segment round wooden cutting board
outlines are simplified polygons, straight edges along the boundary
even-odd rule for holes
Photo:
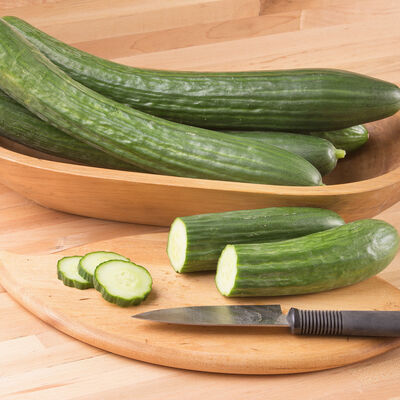
[[[197,305],[246,304],[281,304],[285,313],[291,306],[317,309],[399,310],[400,306],[400,291],[381,279],[373,278],[353,286],[319,294],[270,298],[224,299],[215,288],[213,272],[188,275],[177,275],[169,265],[165,250],[167,233],[156,233],[137,237],[126,237],[94,243],[47,256],[25,256],[4,252],[0,253],[0,282],[15,299],[37,316],[56,328],[78,339],[97,347],[131,358],[161,365],[194,370],[225,373],[254,374],[273,374],[294,373],[332,368],[360,361],[400,346],[400,338],[312,337],[292,336],[286,328],[239,328],[178,326],[131,319],[133,314],[160,308]],[[143,304],[137,307],[121,308],[106,302],[94,289],[82,290],[66,287],[56,278],[56,264],[58,259],[66,255],[80,255],[97,250],[107,250],[121,253],[149,269],[154,281],[153,291]]]

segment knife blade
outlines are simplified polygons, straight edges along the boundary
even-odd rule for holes
[[[289,327],[292,334],[305,335],[332,335],[355,336],[379,336],[400,337],[400,311],[363,311],[310,310],[303,310],[291,307],[287,315],[283,313],[280,305],[240,305],[218,306],[197,306],[162,309],[136,314],[132,318],[164,323],[184,325],[207,326],[250,327]]]

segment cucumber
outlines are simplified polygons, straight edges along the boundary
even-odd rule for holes
[[[277,207],[269,208],[197,215],[177,218],[172,223],[168,238],[167,253],[172,266],[176,272],[182,273],[198,271],[215,270],[222,250],[226,244],[243,243],[252,243],[283,240],[303,236],[308,234],[333,228],[344,224],[342,218],[333,211],[316,208],[300,207]]]
[[[97,266],[102,263],[111,260],[120,260],[129,261],[129,259],[117,253],[113,252],[99,251],[95,251],[97,252],[92,252],[87,254],[80,259],[78,267],[78,272],[81,277],[92,283],[93,281],[94,272]]]
[[[74,287],[82,290],[85,289],[92,288],[93,284],[80,276],[78,273],[78,264],[82,257],[80,256],[67,256],[69,257],[64,257],[58,261],[57,266],[57,273],[58,279],[62,280],[65,286]]]
[[[127,170],[140,172],[144,172],[144,170],[127,163],[82,142],[72,137],[43,121],[6,95],[4,92],[0,91],[0,135],[31,148],[53,155],[91,166],[122,170]]]
[[[321,175],[309,162],[296,155],[273,146],[269,146],[253,141],[239,141],[226,134],[183,125],[158,118],[136,110],[107,98],[76,82],[47,59],[33,46],[4,21],[0,19],[0,88],[36,115],[69,134],[127,162],[151,172],[188,177],[282,185],[309,186],[322,185]]]
[[[334,130],[384,118],[397,112],[400,107],[400,89],[395,85],[381,80],[345,71],[325,69],[309,69],[241,72],[186,72],[153,70],[134,68],[107,61],[71,47],[49,36],[18,18],[9,16],[3,18],[36,46],[42,53],[76,80],[104,95],[151,114],[182,123],[215,129],[270,130],[301,132]]]
[[[331,142],[335,146],[344,150],[348,152],[354,151],[363,145],[368,141],[369,135],[368,131],[365,126],[361,125],[357,125],[349,128],[334,131],[322,132],[313,132],[308,134],[313,136],[323,138]]]
[[[109,260],[97,266],[94,275],[94,283],[95,289],[99,291],[104,299],[119,306],[125,307],[140,304],[150,293],[152,286],[152,278],[148,271],[143,267],[128,261],[116,260]]]
[[[292,295],[319,292],[350,285],[366,279],[376,274],[385,268],[392,260],[396,254],[399,244],[399,236],[395,228],[384,221],[369,219],[354,222],[321,232],[314,233],[303,237],[272,243],[226,245],[219,259],[216,276],[216,286],[222,295],[231,297]]]
[[[302,157],[308,161],[318,169],[322,176],[326,175],[336,167],[337,160],[345,157],[346,152],[341,149],[336,149],[331,142],[323,138],[304,135],[300,134],[279,132],[247,131],[227,131],[239,139],[245,138],[246,139],[256,140],[269,145],[273,145],[296,154]]]

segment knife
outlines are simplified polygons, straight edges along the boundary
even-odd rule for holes
[[[287,315],[283,314],[280,305],[232,305],[228,306],[199,306],[161,309],[133,315],[132,318],[174,324],[204,326],[256,327],[289,327],[292,334],[301,335],[331,335],[354,336],[379,336],[400,337],[400,311],[346,311],[324,310],[303,310],[291,307]]]

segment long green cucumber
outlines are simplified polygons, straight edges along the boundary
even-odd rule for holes
[[[310,69],[238,72],[189,72],[167,71],[133,68],[108,61],[78,50],[49,36],[16,17],[5,17],[5,20],[14,26],[44,54],[72,77],[86,86],[120,102],[126,103],[137,109],[171,120],[182,123],[216,129],[250,129],[301,132],[335,130],[387,117],[397,112],[400,107],[400,90],[396,85],[380,80],[350,72],[328,69]]]
[[[4,92],[0,91],[0,135],[31,148],[53,155],[88,165],[106,168],[135,171],[144,171],[137,167],[116,158],[85,143],[78,140],[43,121],[6,95]]]
[[[341,149],[336,149],[334,145],[329,141],[323,138],[293,133],[253,131],[226,131],[239,139],[245,138],[246,139],[256,140],[269,145],[273,145],[296,154],[304,158],[318,169],[322,176],[326,175],[336,167],[338,158],[344,158],[346,152]]]
[[[368,141],[369,135],[368,131],[365,126],[361,125],[357,125],[349,128],[334,131],[320,132],[313,132],[308,134],[313,136],[323,138],[329,141],[336,147],[344,150],[348,152],[354,151],[363,145]]]
[[[318,208],[300,207],[274,207],[272,208],[258,209],[196,215],[176,218],[171,226],[168,240],[167,251],[171,264],[176,272],[183,273],[216,269],[218,258],[226,244],[267,242],[283,240],[306,235],[311,233],[330,229],[344,224],[342,218],[333,211]]]
[[[392,260],[396,254],[399,244],[399,235],[395,228],[386,222],[378,220],[367,219],[357,221],[328,230],[311,234],[303,237],[272,243],[227,245],[219,258],[216,277],[216,284],[219,291],[226,296],[269,296],[290,295],[319,292],[350,285],[366,279],[376,274],[385,268]]]
[[[307,161],[296,155],[276,147],[259,144],[254,141],[239,141],[226,134],[188,126],[164,120],[144,113],[105,97],[75,81],[51,62],[4,20],[0,20],[0,88],[35,114],[65,132],[127,162],[151,172],[189,177],[283,185],[314,186],[322,184],[319,172]]]

